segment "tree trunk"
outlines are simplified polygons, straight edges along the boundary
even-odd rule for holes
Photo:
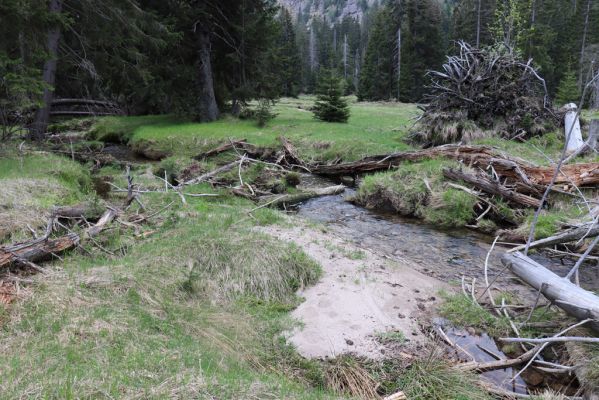
[[[585,20],[583,29],[582,40],[580,59],[579,66],[580,70],[579,75],[579,84],[580,88],[584,87],[585,83],[583,80],[583,69],[584,71],[583,65],[585,53],[585,49],[588,29],[591,4],[592,0],[587,0],[587,6],[585,16]],[[580,106],[582,107],[582,103]]]
[[[477,17],[476,36],[476,47],[478,48],[480,47],[480,43],[481,23],[481,18],[482,0],[478,0],[477,11]]]
[[[201,122],[210,122],[216,120],[219,116],[219,112],[215,97],[211,61],[211,46],[209,32],[201,29],[197,32],[198,38],[199,60],[199,118]]]
[[[580,320],[591,318],[595,319],[599,318],[599,298],[593,293],[585,290],[566,279],[555,274],[540,264],[520,253],[511,254],[507,253],[502,256],[502,263],[509,268],[518,277],[526,283],[541,292],[545,297],[553,302],[568,314]],[[599,322],[594,322],[589,325],[595,330],[599,330]]]
[[[43,92],[42,106],[37,111],[35,115],[34,121],[31,127],[31,135],[34,140],[42,140],[45,135],[49,121],[51,104],[53,99],[58,52],[58,48],[61,31],[59,26],[54,26],[48,31],[47,38],[47,44],[48,58],[44,63],[42,79],[46,86]],[[63,0],[50,0],[49,11],[52,14],[60,14],[62,10]]]
[[[444,177],[456,181],[464,181],[487,193],[500,196],[513,203],[527,207],[538,208],[541,204],[540,200],[512,190],[496,182],[493,182],[484,175],[478,175],[465,173],[461,171],[444,167],[443,172]]]

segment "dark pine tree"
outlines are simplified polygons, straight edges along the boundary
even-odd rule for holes
[[[296,41],[296,37],[291,15],[286,8],[282,8],[279,18],[280,30],[278,41],[278,57],[279,67],[278,71],[280,75],[281,83],[281,95],[289,97],[297,97],[301,86],[301,62],[298,47]]]
[[[360,101],[365,100],[387,100],[392,97],[396,86],[393,82],[394,76],[394,40],[395,36],[394,31],[396,26],[393,22],[389,8],[383,7],[378,12],[375,17],[374,23],[369,38],[364,63],[361,70],[358,91],[358,98]]]
[[[327,122],[347,122],[350,115],[349,107],[346,101],[342,97],[342,91],[339,79],[333,70],[328,70],[322,69],[320,75],[317,91],[317,99],[312,109],[315,118]]]

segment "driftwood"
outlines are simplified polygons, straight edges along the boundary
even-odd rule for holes
[[[295,204],[316,197],[339,194],[345,191],[345,186],[340,185],[323,188],[302,191],[298,193],[277,195],[262,196],[259,201],[261,205],[265,206],[267,205],[273,207],[283,207],[287,205]]]
[[[540,200],[511,190],[505,186],[490,180],[486,175],[478,174],[469,174],[458,170],[445,168],[447,169],[443,169],[443,174],[446,178],[457,181],[461,180],[470,184],[487,193],[500,196],[514,203],[527,207],[531,207],[538,208],[540,205]]]
[[[305,164],[298,155],[295,147],[288,139],[281,135],[280,140],[284,150],[284,154],[287,164],[292,165],[300,166],[304,167]]]
[[[518,365],[522,364],[528,361],[535,356],[540,347],[541,346],[537,346],[517,357],[513,359],[501,360],[496,360],[488,362],[480,362],[474,361],[463,363],[458,364],[454,367],[462,371],[471,371],[482,372],[500,369],[504,369]]]
[[[78,218],[95,219],[101,217],[101,209],[92,204],[84,203],[73,206],[62,206],[54,207],[51,212],[51,215],[60,218]]]
[[[499,176],[509,179],[515,183],[530,187],[534,190],[535,186],[544,187],[549,184],[555,171],[555,167],[540,167],[518,158],[508,156],[489,146],[481,146],[450,144],[417,151],[400,152],[391,154],[368,157],[355,162],[327,165],[321,165],[309,166],[313,173],[326,176],[353,175],[390,169],[404,162],[444,157],[462,162],[469,166],[485,169],[492,167]],[[599,185],[599,162],[563,165],[555,183],[559,185],[575,185],[579,187]]]
[[[204,153],[198,155],[192,158],[198,160],[202,160],[202,159],[214,156],[235,148],[238,146],[247,145],[246,139],[232,140]]]
[[[34,263],[44,261],[75,247],[83,240],[97,236],[105,227],[117,217],[118,213],[115,209],[108,209],[96,224],[85,230],[82,235],[72,233],[53,239],[49,239],[56,216],[51,216],[45,235],[42,237],[26,243],[0,247],[0,268],[22,264],[36,267]]]
[[[502,263],[507,267],[519,278],[529,285],[538,290],[548,299],[554,303],[568,314],[580,320],[591,318],[596,320],[599,319],[599,297],[592,293],[555,274],[543,266],[519,252],[514,253],[507,253],[502,256]],[[599,331],[599,322],[595,321],[589,324],[594,330]]]
[[[590,222],[580,226],[564,231],[556,235],[535,241],[530,244],[529,248],[537,248],[553,246],[553,245],[566,243],[581,240],[579,239],[594,237],[599,235],[599,225],[592,222]],[[526,246],[525,245],[521,245],[510,250],[509,252],[514,252],[524,250]]]
[[[243,160],[236,160],[236,161],[226,164],[218,168],[207,173],[201,175],[197,177],[181,183],[176,187],[178,189],[184,186],[201,183],[208,181],[216,176],[221,173],[229,171],[238,166]]]

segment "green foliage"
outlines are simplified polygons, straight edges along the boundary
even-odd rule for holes
[[[451,322],[458,327],[471,327],[487,333],[493,337],[497,337],[507,334],[510,330],[509,320],[502,318],[498,318],[479,305],[474,303],[472,299],[462,294],[457,294],[441,293],[444,301],[439,310],[440,315],[446,318]]]
[[[254,114],[258,127],[265,127],[269,121],[273,120],[277,115],[272,110],[273,105],[271,100],[265,99],[260,99],[256,108]]]
[[[0,49],[0,140],[7,140],[19,130],[24,129],[31,115],[31,109],[39,105],[39,99],[45,87],[39,76],[40,72],[38,69],[31,68],[23,64],[23,60],[17,59],[12,59],[2,52],[1,46]]]
[[[478,200],[476,196],[457,189],[450,188],[444,191],[435,205],[435,199],[423,212],[425,220],[431,223],[448,227],[465,226],[474,220],[475,216],[474,208]]]
[[[574,72],[570,68],[563,76],[561,80],[557,89],[557,93],[555,98],[555,102],[557,106],[562,106],[569,103],[573,103],[578,104],[581,98],[581,93],[579,87],[577,78]]]
[[[342,98],[342,91],[340,85],[340,81],[332,70],[322,72],[319,82],[318,93],[316,101],[312,109],[315,118],[327,122],[340,122],[345,123],[349,119],[350,111],[347,101]]]
[[[462,191],[444,188],[442,170],[455,165],[453,161],[435,159],[414,163],[401,164],[395,171],[375,174],[366,176],[363,180],[356,195],[357,202],[368,207],[395,211],[402,215],[420,217],[431,223],[449,227],[464,226],[470,223],[474,217],[474,206],[477,201],[476,197]]]

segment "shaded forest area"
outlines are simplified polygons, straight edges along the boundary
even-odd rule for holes
[[[315,92],[320,71],[333,70],[344,82],[345,95],[355,93],[360,100],[399,100],[407,102],[424,102],[430,81],[427,70],[440,68],[446,55],[458,52],[457,42],[461,39],[475,47],[488,47],[512,54],[525,61],[529,59],[546,81],[549,94],[560,104],[579,99],[584,80],[598,68],[594,61],[599,55],[599,4],[593,1],[551,0],[544,1],[494,0],[418,0],[359,2],[359,14],[342,15],[339,1],[298,2],[297,9],[280,8],[274,0],[214,1],[109,1],[100,3],[87,0],[4,1],[0,6],[2,20],[0,46],[0,97],[4,135],[8,136],[8,126],[29,126],[33,136],[42,137],[48,122],[53,98],[93,99],[112,102],[110,113],[139,114],[177,113],[195,116],[200,121],[213,121],[223,112],[242,115],[249,100],[275,98]],[[588,94],[589,105],[599,106],[599,85]]]

